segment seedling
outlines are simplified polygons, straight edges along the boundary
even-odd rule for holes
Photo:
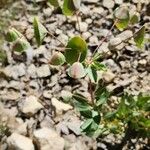
[[[70,39],[67,43],[63,43],[59,40],[40,23],[37,18],[34,18],[33,27],[34,25],[34,33],[37,44],[39,47],[43,42],[44,38],[49,35],[53,37],[63,45],[64,52],[55,52],[48,62],[50,65],[54,65],[56,66],[64,64],[68,66],[68,71],[66,71],[71,78],[78,79],[85,77],[89,79],[89,88],[90,98],[85,97],[79,93],[72,93],[72,102],[77,109],[80,113],[84,120],[83,124],[81,126],[81,130],[88,135],[96,137],[103,135],[109,134],[110,132],[117,133],[124,132],[125,128],[132,127],[136,131],[149,132],[150,128],[150,123],[148,119],[148,110],[150,110],[150,97],[146,96],[140,95],[136,97],[126,94],[119,98],[120,103],[115,111],[111,112],[111,109],[107,102],[110,102],[113,91],[108,91],[105,84],[103,84],[102,80],[98,78],[98,72],[107,70],[106,66],[102,62],[98,61],[103,57],[103,54],[99,53],[98,50],[102,46],[103,42],[107,40],[108,36],[115,26],[121,31],[129,27],[133,26],[139,21],[139,17],[135,14],[131,17],[127,8],[123,7],[118,7],[114,12],[114,22],[110,30],[107,35],[99,44],[92,55],[86,56],[89,50],[86,42],[81,35],[76,35]],[[79,21],[78,17],[80,6],[80,0],[64,0],[61,7],[58,0],[48,0],[49,3],[55,7],[60,7],[65,16],[69,16],[76,15],[78,24],[79,26]],[[6,39],[14,44],[13,51],[21,52],[26,50],[28,46],[28,42],[25,42],[25,38],[20,37],[21,33],[20,33],[14,29],[10,29],[6,37]],[[129,37],[126,41],[120,41],[114,48],[124,42],[127,42],[128,40],[133,38],[137,47],[141,48],[144,43],[145,26],[143,26],[135,32],[134,32],[133,36]]]

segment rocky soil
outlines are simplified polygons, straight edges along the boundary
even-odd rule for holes
[[[110,145],[115,145],[121,141],[122,135],[115,135],[111,134],[105,137],[96,140],[83,135],[80,131],[80,126],[82,121],[78,113],[74,110],[72,106],[63,102],[62,98],[71,92],[77,90],[89,97],[88,88],[88,84],[86,80],[82,79],[75,81],[70,78],[66,73],[66,67],[52,67],[47,64],[48,60],[53,52],[60,47],[62,47],[58,41],[49,36],[46,37],[42,46],[38,47],[36,45],[33,36],[33,31],[32,22],[35,15],[39,17],[41,22],[60,40],[64,43],[75,34],[79,34],[78,26],[76,22],[76,17],[65,17],[60,10],[54,10],[53,6],[48,6],[44,0],[37,0],[36,4],[31,0],[15,1],[11,7],[18,7],[20,11],[14,17],[11,21],[9,26],[13,26],[26,35],[27,38],[33,46],[33,60],[26,60],[26,56],[11,55],[11,46],[4,41],[3,48],[6,51],[8,62],[0,66],[0,150],[35,150],[33,149],[42,150],[97,150],[103,150],[112,149]],[[107,52],[107,55],[103,61],[108,67],[108,71],[100,75],[107,84],[108,82],[108,89],[116,91],[116,96],[125,91],[129,92],[136,95],[140,92],[149,93],[150,91],[150,53],[149,44],[147,43],[143,50],[138,50],[132,43],[134,42],[131,40],[128,45],[125,44],[118,46],[116,51],[110,51],[107,40],[103,44],[99,50],[99,52]],[[150,23],[149,0],[141,0],[141,4],[136,0],[127,1],[119,0],[82,0],[81,11],[79,18],[82,35],[89,44],[89,50],[92,51],[102,38],[106,36],[113,22],[112,17],[113,19],[112,13],[115,8],[120,5],[124,5],[129,7],[132,14],[136,11],[140,12],[142,22],[137,27],[137,28],[145,23],[150,27]],[[148,139],[132,139],[132,142],[124,146],[124,150],[131,149],[139,150],[150,149],[148,142]],[[125,39],[129,36],[133,34],[129,29],[120,33],[115,28],[108,38],[112,45],[121,39]],[[150,34],[147,32],[146,36],[149,38]]]

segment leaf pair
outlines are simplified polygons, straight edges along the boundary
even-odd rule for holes
[[[64,15],[69,16],[75,15],[74,14],[80,7],[81,0],[64,0],[62,8],[62,10],[64,14]],[[58,0],[48,0],[50,4],[54,6],[55,7],[59,7],[59,3]]]
[[[21,53],[27,50],[31,47],[29,43],[26,39],[20,32],[13,28],[9,29],[9,30],[6,35],[6,40],[9,42],[13,42],[14,43],[13,46],[13,51],[15,51]]]

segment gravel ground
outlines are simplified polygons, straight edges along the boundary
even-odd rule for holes
[[[55,50],[56,47],[61,47],[60,43],[54,39],[48,36],[45,39],[43,45],[37,48],[33,36],[33,31],[32,22],[34,15],[37,15],[42,23],[56,36],[64,43],[75,34],[79,34],[78,28],[75,17],[66,17],[61,14],[60,10],[54,11],[53,7],[49,6],[42,0],[37,0],[36,4],[31,1],[33,0],[22,0],[14,3],[12,7],[20,6],[21,10],[11,21],[11,25],[26,35],[27,38],[33,46],[33,61],[26,61],[26,57],[21,57],[16,55],[12,56],[10,51],[11,47],[8,43],[4,43],[3,49],[6,51],[7,55],[8,63],[0,68],[0,123],[3,124],[7,123],[10,130],[5,136],[1,135],[0,150],[35,150],[63,150],[64,146],[68,150],[102,150],[113,149],[113,146],[121,141],[122,135],[115,135],[111,134],[103,138],[100,138],[96,140],[81,134],[80,129],[81,120],[78,113],[74,110],[72,106],[61,101],[64,94],[77,90],[77,89],[87,96],[89,96],[88,89],[88,82],[82,79],[74,82],[65,72],[65,67],[52,67],[47,64],[47,60]],[[111,52],[108,46],[108,42],[104,42],[102,46],[99,50],[101,52],[107,52],[108,55],[104,58],[103,62],[108,66],[108,70],[102,77],[107,84],[108,82],[108,89],[116,91],[116,95],[118,95],[124,91],[137,95],[139,92],[148,93],[150,92],[150,57],[149,44],[147,43],[142,51],[137,49],[133,44],[132,46],[133,41],[131,40],[129,45],[124,45],[117,47],[117,50]],[[140,6],[137,0],[133,0],[130,2],[125,2],[122,0],[82,0],[81,13],[79,17],[82,35],[89,44],[90,53],[99,42],[99,40],[106,36],[113,22],[112,19],[112,13],[115,8],[120,5],[128,6],[133,14],[137,9],[140,13],[142,22],[136,27],[139,28],[143,23],[147,23],[150,26],[149,0],[141,0],[142,4]],[[132,139],[132,142],[125,145],[123,150],[132,149],[139,150],[150,149],[148,143],[148,139]],[[108,38],[108,41],[112,41],[113,45],[113,39],[125,39],[134,33],[128,30],[120,33],[115,28]],[[147,32],[146,37],[150,36]]]

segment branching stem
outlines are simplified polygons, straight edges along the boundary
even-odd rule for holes
[[[50,32],[48,32],[48,34],[58,41],[60,43],[65,47],[65,44],[54,35]]]
[[[103,38],[98,46],[95,50],[93,54],[93,57],[94,55],[101,46],[105,41],[108,37],[110,33],[113,29],[118,20],[116,19],[113,24],[112,26],[105,37]]]
[[[89,91],[91,98],[92,105],[94,105],[94,93],[93,92],[91,79],[89,79]]]
[[[76,13],[77,22],[80,34],[81,37],[81,30],[79,20],[79,12]]]

